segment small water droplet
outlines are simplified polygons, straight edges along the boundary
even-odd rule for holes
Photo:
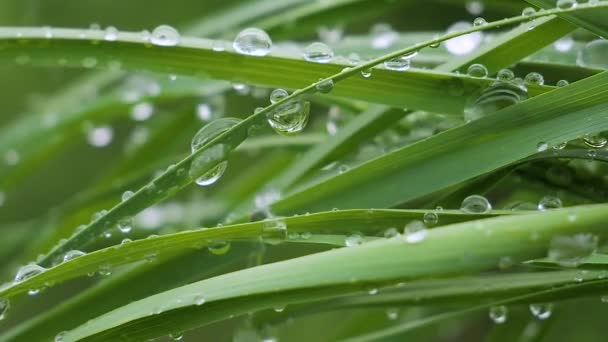
[[[411,60],[412,56],[410,55],[404,55],[386,61],[383,63],[386,69],[398,71],[405,71],[409,69],[411,64]]]
[[[536,147],[536,149],[538,152],[542,152],[546,150],[547,150],[549,145],[545,142],[539,142]]]
[[[128,190],[124,192],[121,197],[121,201],[124,202],[131,198],[134,194],[134,192]]]
[[[183,338],[183,333],[181,332],[174,332],[169,335],[170,338],[175,341],[181,341]]]
[[[118,221],[117,226],[120,231],[125,234],[129,233],[132,229],[132,219],[129,217],[126,217],[122,218]]]
[[[544,84],[544,80],[543,76],[539,73],[535,72],[530,72],[525,76],[524,81],[527,83],[541,86],[542,85]]]
[[[536,12],[537,11],[533,8],[531,7],[527,7],[522,10],[522,16],[527,17],[535,14]]]
[[[78,257],[85,255],[86,253],[83,252],[78,250],[71,250],[67,252],[66,252],[63,258],[63,262],[69,261]]]
[[[602,148],[606,146],[608,142],[608,139],[603,136],[599,134],[595,134],[595,135],[588,134],[583,137],[583,141],[586,146],[593,148]]]
[[[388,308],[390,309],[386,309],[386,315],[389,320],[396,320],[399,316],[399,309],[395,308]]]
[[[206,301],[205,297],[201,295],[197,295],[194,297],[194,301],[195,305],[199,306],[205,303]]]
[[[394,238],[400,237],[401,235],[398,230],[398,229],[393,227],[385,230],[383,236],[384,234],[384,237],[389,239]]]
[[[547,319],[552,315],[553,309],[553,304],[551,303],[539,303],[535,304],[530,304],[529,307],[531,313],[537,318],[541,320],[543,320]]]
[[[362,236],[358,233],[356,233],[346,236],[345,241],[346,248],[347,247],[354,247],[363,244],[364,240]]]
[[[478,214],[484,214],[489,213],[492,209],[490,202],[484,197],[480,195],[473,195],[466,197],[463,201],[461,205],[460,210],[467,213]]]
[[[334,54],[331,48],[325,44],[320,42],[316,42],[309,45],[305,48],[303,52],[303,56],[307,61],[319,63],[326,63],[330,62],[333,58]]]
[[[569,85],[569,82],[566,80],[562,80],[564,79],[557,81],[556,86],[559,87],[563,87]]]
[[[552,196],[545,196],[539,201],[538,206],[538,210],[543,211],[549,210],[552,209],[559,209],[563,207],[562,202],[558,197]]]
[[[499,306],[491,307],[489,311],[489,316],[492,321],[496,324],[502,324],[506,322],[507,320],[508,314],[508,310],[506,306]]]
[[[257,28],[246,28],[238,34],[233,43],[233,47],[237,53],[253,56],[265,56],[269,54],[272,46],[272,42],[271,39],[265,31]]]
[[[109,26],[105,29],[104,34],[104,40],[109,41],[113,41],[117,40],[119,32],[117,28],[112,26]]]
[[[8,311],[10,307],[10,302],[8,299],[0,298],[0,321],[1,321],[5,318]]]
[[[473,26],[482,26],[487,24],[487,22],[484,18],[480,17],[476,17],[473,22]]]
[[[315,87],[320,93],[324,93],[324,94],[328,93],[332,91],[334,86],[334,81],[331,79],[323,79],[316,83]]]
[[[487,69],[484,65],[480,64],[473,64],[469,66],[467,70],[467,74],[472,77],[478,78],[482,78],[487,77],[488,73]]]
[[[370,78],[372,74],[372,69],[370,68],[366,69],[361,70],[361,75],[365,78]]]
[[[403,237],[405,241],[412,244],[421,242],[425,239],[428,234],[428,230],[423,222],[418,220],[414,220],[405,225]]]
[[[565,10],[563,9],[568,9],[576,7],[577,3],[576,0],[557,0],[556,5],[557,8],[560,9]]]
[[[279,88],[273,90],[270,95],[270,102],[273,104],[278,102],[289,95],[287,91],[283,89]]]
[[[498,71],[497,76],[497,80],[506,82],[511,81],[513,80],[515,76],[513,72],[509,69],[502,69]]]
[[[179,44],[180,40],[180,35],[178,31],[174,28],[168,25],[160,25],[152,31],[150,40],[152,44],[159,46],[175,46]]]
[[[439,218],[437,213],[435,212],[428,212],[424,214],[423,218],[423,222],[428,226],[434,226],[438,224]]]

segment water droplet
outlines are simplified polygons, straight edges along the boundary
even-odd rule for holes
[[[410,68],[411,60],[411,56],[407,55],[405,56],[401,56],[388,60],[383,63],[386,69],[398,71],[404,71],[409,69]]]
[[[535,304],[530,304],[529,307],[531,313],[536,317],[541,320],[543,320],[547,319],[552,315],[553,309],[553,304],[551,303],[539,303]]]
[[[487,22],[484,18],[480,17],[476,17],[473,22],[473,26],[479,26],[486,25],[487,23]]]
[[[538,152],[542,152],[546,150],[547,150],[549,145],[545,142],[540,142],[536,145],[536,149]]]
[[[396,320],[399,316],[399,309],[395,308],[388,308],[390,309],[386,309],[386,315],[389,320]]]
[[[95,127],[91,129],[87,132],[87,140],[90,145],[96,147],[103,147],[107,146],[112,142],[113,136],[113,131],[112,127],[108,126],[98,126],[100,127]]]
[[[0,321],[1,321],[5,318],[8,311],[10,307],[10,303],[8,299],[0,298]]]
[[[472,77],[478,78],[482,78],[487,77],[488,73],[487,69],[484,65],[480,64],[473,64],[469,66],[467,70],[467,74]]]
[[[112,26],[108,26],[105,30],[104,35],[104,40],[109,41],[113,41],[117,40],[119,32],[117,28]]]
[[[384,234],[383,234],[385,238],[391,239],[392,238],[400,237],[401,235],[398,230],[398,229],[393,227],[385,230]]]
[[[492,321],[496,324],[502,324],[506,322],[507,320],[508,314],[508,310],[506,306],[494,306],[496,307],[491,307],[489,311],[489,316]]]
[[[128,190],[124,192],[121,197],[121,201],[124,202],[131,198],[134,194],[134,192]]]
[[[444,45],[449,52],[454,55],[463,55],[468,54],[478,48],[481,43],[484,35],[480,32],[475,32],[460,36],[447,40]],[[467,22],[460,21],[453,24],[448,28],[447,33],[449,34],[458,32],[470,29],[472,26],[472,24]]]
[[[284,135],[292,135],[300,132],[305,128],[309,118],[310,104],[308,101],[298,100],[294,100],[281,104],[267,115],[267,120],[270,126],[278,133]]]
[[[424,214],[423,219],[424,223],[428,226],[432,226],[437,225],[437,224],[439,220],[438,214],[435,212],[428,212]]]
[[[36,264],[29,264],[22,267],[18,270],[14,279],[14,282],[17,283],[24,281],[45,271],[46,269]]]
[[[67,252],[66,252],[63,258],[63,262],[69,261],[78,257],[85,255],[86,253],[83,252],[78,250],[71,250]]]
[[[246,28],[238,34],[233,43],[233,47],[237,53],[253,56],[266,56],[270,52],[272,45],[271,39],[265,31],[257,28]]]
[[[557,8],[560,9],[568,9],[576,7],[577,3],[576,0],[557,0],[556,5]]]
[[[470,98],[466,105],[464,113],[464,117],[466,121],[470,121],[475,120],[524,100],[527,99],[528,89],[522,84],[514,81],[503,81],[499,79],[492,84],[474,96]],[[510,78],[512,73],[506,69],[500,72],[498,77]]]
[[[169,335],[170,338],[175,341],[181,341],[183,338],[183,333],[181,332],[174,332]]]
[[[585,135],[583,138],[584,144],[592,148],[602,148],[606,146],[608,142],[608,139],[607,139],[603,136],[599,134],[595,134],[597,135]]]
[[[598,237],[592,234],[582,233],[569,236],[562,235],[553,237],[548,251],[548,257],[556,262],[560,265],[566,267],[575,267],[580,264],[597,249],[598,243]]]
[[[216,120],[215,120],[204,126],[195,134],[191,142],[191,149],[192,153],[193,153],[200,148],[218,136],[231,128],[242,120],[235,118],[221,118]]]
[[[414,220],[405,225],[404,229],[404,233],[403,237],[406,242],[411,243],[418,243],[424,240],[428,234],[428,230],[423,222],[418,220]]]
[[[303,56],[307,61],[319,63],[327,63],[331,61],[334,55],[333,51],[330,47],[323,43],[316,42],[309,45],[305,48],[303,52]]]
[[[225,241],[213,241],[208,244],[208,249],[211,254],[218,255],[223,255],[227,253],[230,249],[231,246],[229,242]]]
[[[289,95],[287,91],[283,89],[279,88],[273,90],[270,95],[270,102],[273,104],[278,102]]]
[[[370,68],[366,69],[361,70],[361,75],[365,78],[370,78],[372,74],[372,69]]]
[[[563,87],[569,85],[569,82],[566,80],[562,80],[564,79],[557,81],[556,86],[559,87]]]
[[[131,118],[136,121],[144,121],[150,118],[154,112],[154,105],[148,102],[142,102],[137,104],[131,108]]]
[[[150,40],[152,44],[159,46],[175,46],[179,43],[180,39],[180,35],[178,31],[174,28],[168,25],[160,25],[153,30],[151,34]]]
[[[544,84],[544,80],[543,76],[539,73],[535,72],[530,72],[525,76],[524,81],[527,83],[541,86],[542,85]]]
[[[123,233],[127,234],[128,233],[132,230],[132,219],[129,217],[124,217],[119,220],[117,224],[118,229]]]
[[[497,76],[497,80],[506,82],[511,81],[513,80],[515,76],[513,72],[509,69],[502,69],[498,71]]]
[[[362,236],[358,233],[356,233],[346,236],[345,241],[346,248],[347,247],[354,247],[363,244],[364,240]]]
[[[67,331],[62,331],[55,336],[54,341],[55,342],[64,342],[64,339],[67,334]]]
[[[195,305],[199,306],[205,303],[206,301],[205,297],[201,295],[197,295],[194,297],[194,301]]]
[[[531,7],[527,7],[522,10],[522,16],[527,17],[535,14],[536,12],[537,11],[533,8]]]
[[[484,197],[480,195],[473,195],[466,197],[463,201],[461,205],[460,210],[467,213],[478,214],[485,214],[491,211],[492,207],[489,201]]]
[[[608,56],[608,40],[600,39],[589,42],[585,46],[585,47],[578,52],[577,60],[577,64],[580,66],[600,69],[604,69],[608,68],[608,59],[605,57]]]
[[[328,93],[332,91],[334,86],[334,81],[331,79],[321,79],[315,86],[315,87],[320,93],[324,93],[324,94]]]
[[[567,142],[561,142],[563,143],[559,143],[553,146],[553,149],[558,150],[562,150],[567,146]]]
[[[539,201],[538,206],[538,210],[543,211],[549,210],[552,209],[559,209],[563,207],[562,202],[558,197],[552,196],[545,196]]]

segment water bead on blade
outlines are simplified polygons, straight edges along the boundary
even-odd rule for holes
[[[273,90],[270,95],[270,102],[273,104],[278,102],[282,99],[288,96],[288,92],[286,90],[279,88]]]
[[[551,209],[557,209],[562,208],[562,202],[558,197],[552,196],[545,196],[539,201],[538,206],[538,210],[543,211]]]
[[[467,70],[467,74],[472,77],[479,78],[483,78],[487,76],[488,75],[488,71],[486,67],[484,65],[480,64],[473,64],[469,66]]]
[[[484,197],[480,195],[472,195],[465,198],[462,203],[460,210],[467,213],[478,214],[485,214],[491,211],[492,207],[489,201]]]
[[[557,0],[556,5],[557,8],[560,9],[568,9],[576,7],[577,3],[577,1],[575,0]]]
[[[591,148],[602,148],[606,146],[608,142],[608,139],[603,136],[599,134],[594,135],[588,134],[583,137],[583,141],[585,145]]]
[[[555,236],[551,239],[548,251],[548,258],[556,262],[563,267],[575,267],[579,265],[597,249],[598,245],[598,237],[592,234],[581,233],[570,236],[563,235]]]
[[[527,17],[535,14],[536,12],[537,11],[533,8],[531,7],[527,7],[522,10],[522,16]]]
[[[21,282],[32,277],[45,271],[46,269],[36,264],[29,264],[22,267],[18,270],[14,279],[14,282],[17,283]]]
[[[86,253],[83,252],[78,250],[70,250],[65,254],[63,258],[63,262],[69,261],[78,257],[85,255]]]
[[[109,41],[115,41],[118,37],[119,32],[117,28],[112,26],[108,26],[105,30],[104,35],[104,40]]]
[[[508,314],[508,310],[506,306],[494,306],[496,307],[491,307],[489,311],[489,318],[496,324],[502,324],[506,322]]]
[[[267,115],[267,120],[270,126],[278,133],[282,135],[292,135],[301,132],[306,126],[309,118],[310,104],[308,101],[300,100],[294,100],[280,105]]]
[[[304,58],[308,61],[319,63],[327,63],[331,61],[334,55],[333,51],[330,47],[323,43],[316,42],[309,45],[304,49],[303,54]]]
[[[513,72],[509,69],[502,69],[498,71],[497,76],[497,80],[502,81],[511,81],[513,80],[515,76]]]
[[[421,242],[427,237],[428,231],[425,225],[422,221],[415,220],[408,223],[404,228],[404,233],[403,237],[405,241],[412,244]]]
[[[576,63],[580,66],[600,69],[604,69],[608,68],[608,58],[605,57],[608,56],[608,40],[599,39],[590,42],[585,45],[585,47],[578,52]]]
[[[152,44],[158,46],[163,46],[167,47],[174,46],[178,45],[180,41],[180,35],[178,31],[174,28],[168,25],[160,25],[153,30],[150,39]]]
[[[202,127],[194,136],[191,142],[191,148],[192,154],[201,147],[203,146],[240,122],[242,120],[235,118],[220,118],[209,123]]]
[[[473,26],[479,26],[486,25],[487,23],[487,21],[483,18],[481,17],[477,17],[479,18],[475,18],[473,22]]]
[[[358,233],[356,233],[346,236],[345,241],[345,246],[348,247],[353,247],[361,245],[364,241],[362,236]]]
[[[475,94],[467,101],[464,112],[464,118],[466,122],[478,119],[499,110],[515,104],[528,98],[528,89],[523,83],[517,82],[517,79],[507,80],[513,78],[513,73],[507,69],[503,69],[498,74],[495,82],[480,92]]]
[[[122,202],[126,201],[134,195],[134,192],[129,190],[127,190],[122,194],[121,199]]]
[[[235,51],[241,54],[261,57],[269,54],[272,46],[272,40],[266,32],[257,28],[246,28],[238,34],[233,43],[233,47]]]
[[[535,72],[531,72],[526,75],[524,79],[525,82],[531,84],[539,85],[539,86],[544,84],[544,80],[543,76],[539,73]]]
[[[214,184],[218,180],[219,180],[226,170],[228,162],[227,161],[223,161],[219,163],[219,164],[195,179],[195,184],[202,186],[208,186]]]
[[[563,87],[569,85],[569,82],[566,80],[562,80],[564,79],[557,81],[556,84],[557,87]]]
[[[324,93],[325,94],[331,92],[331,90],[333,90],[334,85],[334,81],[331,79],[321,79],[315,86],[315,87],[320,93]]]
[[[404,71],[409,69],[410,67],[410,61],[411,57],[407,56],[400,56],[395,58],[388,60],[383,63],[386,69],[398,71]]]
[[[547,319],[552,315],[553,309],[553,304],[551,303],[541,303],[537,304],[530,304],[529,307],[531,313],[537,318],[541,320],[543,320]]]

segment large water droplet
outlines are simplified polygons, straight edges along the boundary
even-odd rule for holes
[[[14,282],[17,283],[24,281],[32,277],[45,271],[46,269],[36,264],[29,264],[22,267],[18,270],[14,279]]]
[[[580,264],[597,249],[598,243],[598,237],[592,234],[581,233],[570,236],[556,236],[552,238],[548,252],[548,257],[556,262],[560,265],[566,267],[575,267]]]
[[[544,83],[544,78],[540,73],[534,72],[530,72],[525,76],[524,81],[527,83],[537,85],[543,85]]]
[[[178,44],[180,40],[180,35],[178,31],[174,28],[168,25],[160,25],[153,30],[151,36],[150,40],[152,44],[159,46],[174,46]]]
[[[404,233],[403,237],[406,242],[411,243],[418,243],[424,240],[428,234],[428,230],[423,222],[418,220],[415,220],[408,223],[404,228]]]
[[[467,213],[479,214],[483,214],[491,212],[492,207],[489,201],[484,197],[480,195],[472,195],[465,198],[462,203],[460,210]]]
[[[303,54],[304,58],[308,61],[319,63],[327,63],[331,61],[334,55],[333,51],[330,47],[323,43],[316,42],[307,46],[304,50]]]
[[[304,129],[308,121],[310,108],[310,104],[308,101],[300,100],[294,100],[280,105],[267,115],[267,120],[270,126],[278,133],[284,135],[292,135],[298,133]]]
[[[439,218],[437,213],[432,211],[424,214],[423,219],[425,225],[429,226],[433,226],[438,224]]]
[[[85,255],[86,253],[83,252],[78,250],[71,250],[67,252],[66,252],[63,258],[63,262],[69,261],[78,257]]]
[[[239,53],[252,56],[266,56],[270,52],[272,45],[271,39],[265,31],[257,28],[246,28],[238,34],[233,43],[233,48]]]
[[[460,36],[447,40],[444,45],[451,54],[458,55],[464,55],[470,53],[476,49],[481,43],[484,35],[480,32],[475,32]],[[473,26],[469,23],[460,21],[453,24],[448,28],[447,33],[449,34],[470,29]]]
[[[273,90],[270,95],[270,102],[273,104],[278,102],[289,95],[287,91],[283,89],[279,88]]]
[[[487,76],[488,75],[488,71],[486,67],[484,65],[480,64],[473,64],[469,66],[467,70],[467,74],[472,77],[479,78],[483,78]]]
[[[491,307],[489,311],[489,316],[492,321],[496,324],[502,324],[506,322],[507,320],[508,314],[508,310],[506,306],[494,306],[496,307]]]
[[[191,149],[192,153],[193,153],[200,148],[218,136],[234,126],[242,120],[235,118],[221,118],[216,120],[215,120],[204,126],[195,134],[191,142]]]
[[[536,317],[541,320],[544,320],[549,318],[552,314],[553,308],[553,304],[551,303],[541,303],[537,304],[530,304],[529,307],[531,313]]]
[[[515,81],[502,81],[500,78],[506,79],[511,78],[512,72],[506,69],[501,71],[498,75],[499,79],[479,93],[470,98],[466,105],[464,113],[464,117],[466,121],[470,121],[475,120],[524,100],[528,98],[528,90],[524,85]]]
[[[409,69],[410,67],[411,56],[409,55],[405,55],[407,56],[401,56],[388,60],[383,63],[386,69],[398,71],[404,71]]]
[[[608,56],[608,40],[600,39],[589,42],[582,50],[579,51],[577,58],[577,64],[584,67],[596,68],[600,69],[604,69],[608,68],[608,58],[605,56]]]

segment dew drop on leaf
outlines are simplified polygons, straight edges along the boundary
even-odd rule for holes
[[[246,28],[239,33],[233,42],[233,48],[237,53],[253,56],[265,56],[271,52],[272,42],[268,34],[264,31],[257,28]]]
[[[178,31],[174,28],[168,25],[160,25],[153,30],[151,34],[150,40],[152,44],[159,46],[176,46],[180,41],[180,35]]]
[[[473,195],[466,197],[463,201],[461,205],[460,210],[467,213],[476,214],[485,214],[491,211],[492,207],[489,201],[484,197],[480,195]]]
[[[316,42],[309,45],[304,49],[303,53],[303,57],[308,61],[318,63],[328,63],[334,58],[334,54],[331,48],[325,44],[320,42]]]

